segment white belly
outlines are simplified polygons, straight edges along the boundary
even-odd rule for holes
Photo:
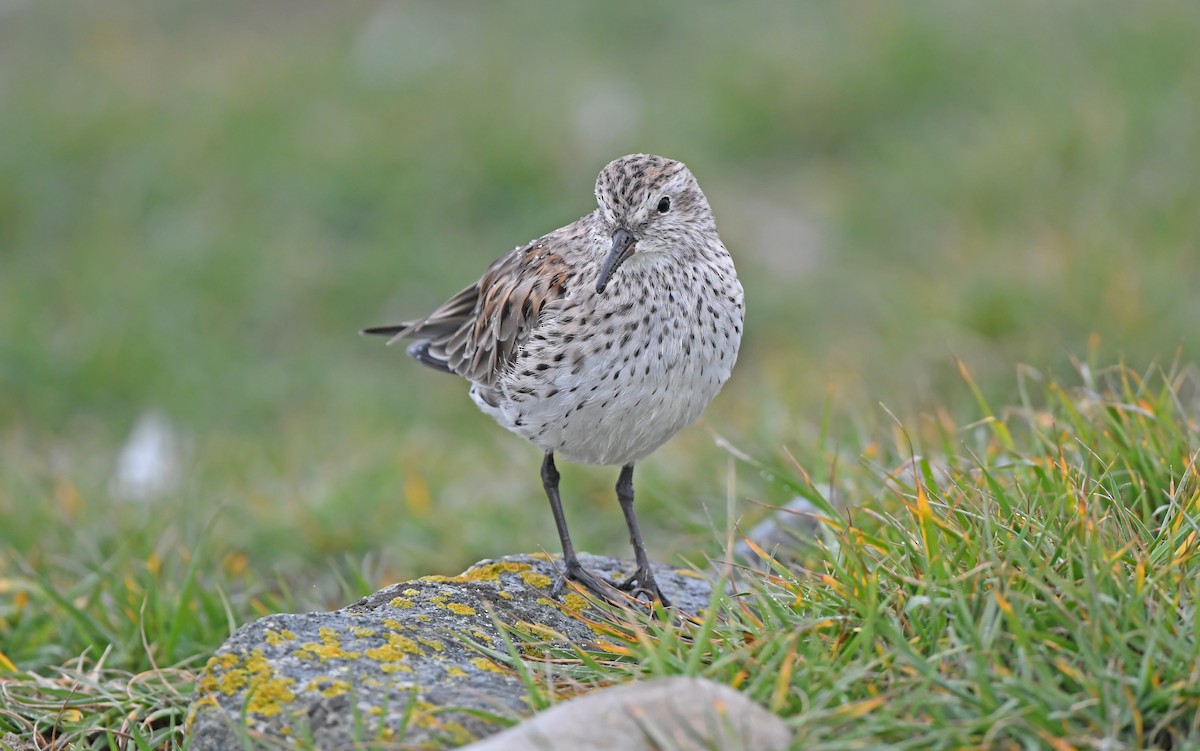
[[[576,323],[546,326],[546,339],[531,343],[529,357],[499,384],[501,398],[494,408],[472,390],[476,403],[502,425],[539,446],[575,462],[604,465],[626,465],[644,458],[684,427],[695,421],[729,378],[738,353],[742,321],[740,284],[726,299],[696,303],[688,293],[672,305],[655,305],[655,314],[641,318],[617,315],[605,320],[602,311],[582,328]]]

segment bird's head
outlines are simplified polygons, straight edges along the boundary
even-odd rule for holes
[[[671,252],[683,246],[686,236],[715,229],[709,205],[694,176],[682,162],[647,154],[633,154],[614,160],[601,171],[596,181],[595,192],[601,216],[612,242],[604,259],[596,285],[596,293],[603,293],[616,270],[635,253]]]

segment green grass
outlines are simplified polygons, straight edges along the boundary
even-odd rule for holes
[[[704,419],[638,468],[639,512],[656,558],[701,560],[724,544],[727,485],[747,526],[806,486],[784,450],[822,487],[831,481],[855,526],[886,551],[834,538],[837,569],[807,568],[854,583],[875,555],[891,572],[916,555],[911,474],[888,475],[909,458],[906,434],[931,468],[916,465],[930,508],[973,508],[965,494],[985,468],[1013,509],[1047,509],[1021,530],[1061,529],[1070,515],[1050,513],[1066,477],[1040,487],[1012,457],[1079,451],[1083,445],[981,403],[1061,416],[1058,429],[1096,424],[1079,395],[1035,405],[1046,382],[1074,384],[1104,363],[1196,362],[1200,223],[1200,11],[1188,4],[920,5],[614,3],[396,4],[109,2],[103,4],[16,4],[0,13],[0,730],[102,747],[126,715],[163,711],[138,733],[149,748],[173,744],[189,673],[237,625],[266,612],[335,607],[393,581],[428,573],[455,573],[483,557],[555,546],[539,483],[537,451],[487,423],[456,383],[355,335],[358,328],[415,315],[462,287],[499,253],[589,210],[594,173],[613,156],[644,149],[687,160],[705,187],[748,293],[747,335],[735,377]],[[825,663],[825,680],[876,686],[890,700],[830,738],[903,736],[902,707],[922,660],[940,622],[897,589],[879,568],[880,608],[840,613],[853,654]],[[1125,451],[1079,457],[1077,484],[1127,502],[1142,528],[1113,508],[1094,543],[1110,550],[1156,551],[1166,475],[1187,490],[1188,393],[1171,421],[1128,432]],[[179,482],[148,502],[125,499],[111,484],[118,457],[139,417],[161,413],[181,438]],[[563,466],[565,503],[580,548],[623,555],[627,551],[609,471]],[[1010,545],[946,511],[933,576],[991,566],[957,583],[1009,628],[983,578],[1015,563]],[[765,604],[803,591],[813,625],[845,594],[823,579],[779,575]],[[998,591],[1041,642],[1032,583]],[[1087,737],[1098,709],[1085,708],[1049,737]],[[971,723],[948,714],[938,737],[982,743]],[[1047,730],[1030,701],[1012,739]],[[883,632],[895,607],[926,630]],[[984,625],[980,603],[976,628],[955,621],[940,638],[967,639]],[[786,710],[805,697],[798,651]],[[1098,677],[1078,701],[1112,707]],[[731,463],[713,433],[763,466]],[[805,698],[836,719],[837,691]],[[811,626],[813,651],[827,647],[831,626]],[[1143,680],[1122,658],[1104,676]],[[1176,575],[1155,558],[1145,581]],[[1143,496],[1122,491],[1122,477],[1147,483]],[[1164,714],[1131,687],[1146,718]],[[1152,431],[1179,424],[1177,444]]]
[[[844,509],[826,504],[801,467],[777,477],[825,508],[824,531],[796,565],[777,563],[763,550],[755,571],[737,571],[742,595],[719,599],[716,612],[686,627],[649,623],[613,627],[621,648],[552,655],[549,677],[559,677],[564,661],[575,666],[570,677],[585,684],[679,674],[700,675],[735,685],[791,721],[799,748],[1040,748],[1200,748],[1200,478],[1200,424],[1196,419],[1200,384],[1195,369],[1141,375],[1115,367],[1069,387],[1052,382],[1031,392],[1020,406],[966,425],[936,424],[905,431],[899,444],[883,452],[889,464],[849,468],[841,475],[847,494],[872,501]]]

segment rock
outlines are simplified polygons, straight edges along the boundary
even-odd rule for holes
[[[800,560],[805,552],[820,539],[824,525],[823,519],[826,514],[805,498],[797,496],[785,506],[775,509],[772,514],[745,534],[745,539],[735,542],[734,553],[738,560],[749,563],[753,567],[761,567],[766,564],[746,541],[747,539],[773,559],[788,565]]]
[[[600,616],[583,597],[569,591],[559,602],[548,597],[557,562],[543,555],[524,555],[480,562],[457,577],[432,576],[391,586],[339,611],[267,616],[240,628],[215,653],[202,672],[189,713],[189,751],[215,751],[237,747],[245,737],[268,740],[307,739],[320,748],[349,747],[356,741],[403,741],[405,747],[460,745],[499,731],[505,721],[530,714],[523,683],[514,671],[486,657],[484,648],[508,654],[494,619],[521,632],[545,638],[545,628],[574,644],[595,644],[605,639],[584,621]],[[655,565],[655,575],[665,595],[680,609],[697,615],[707,606],[712,593],[709,583],[697,574]],[[632,563],[594,556],[580,556],[585,567],[614,581],[632,574]],[[519,643],[528,654],[539,647]]]
[[[31,740],[23,739],[12,733],[7,733],[0,738],[0,751],[38,751],[38,746]]]
[[[782,751],[790,744],[791,734],[782,720],[729,686],[698,678],[672,677],[605,688],[557,705],[504,732],[466,747],[462,751],[610,751],[617,748],[621,751],[710,751],[714,749],[736,749],[740,751]]]

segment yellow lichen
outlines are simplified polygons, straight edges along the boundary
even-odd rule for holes
[[[196,715],[205,708],[214,709],[219,709],[219,704],[215,698],[211,696],[204,696],[195,699],[188,714],[187,721],[187,727],[190,728],[194,721]]]
[[[472,615],[476,614],[475,609],[468,605],[460,603],[452,602],[446,605],[446,608],[459,615]]]
[[[296,655],[305,658],[316,657],[322,662],[332,659],[356,659],[361,656],[362,652],[349,651],[342,649],[337,631],[330,627],[321,627],[318,631],[322,643],[308,642],[301,645]]]
[[[248,699],[245,706],[249,713],[268,716],[281,712],[282,705],[295,699],[295,695],[291,688],[294,682],[292,678],[276,677],[261,649],[256,649],[242,661],[238,655],[230,653],[209,659],[208,672],[200,681],[201,690],[212,692],[218,690],[227,695],[232,695],[245,688]]]
[[[321,676],[311,680],[306,686],[306,690],[315,691],[320,691],[324,697],[333,697],[347,693],[351,689],[350,685],[347,681],[338,679],[332,679],[326,676]]]
[[[470,661],[475,667],[481,670],[504,674],[506,671],[492,661],[485,657],[477,657]]]
[[[444,651],[445,647],[444,643],[435,639],[423,637],[418,637],[417,640],[422,644],[438,652]]]
[[[563,603],[570,610],[578,612],[586,609],[589,605],[589,601],[578,593],[568,593],[563,596]]]
[[[355,626],[351,628],[351,632],[355,637],[362,638],[367,638],[376,635],[376,630],[362,626]]]
[[[446,671],[448,677],[456,679],[468,677],[468,673],[457,666],[449,666]]]
[[[245,660],[246,669],[255,674],[270,674],[271,670],[270,666],[261,649],[255,649]]]
[[[513,561],[499,561],[483,566],[475,567],[452,579],[456,581],[489,581],[496,580],[502,572],[514,573],[529,568],[529,565]]]
[[[275,677],[265,679],[255,685],[254,682],[249,690],[250,697],[247,706],[247,712],[267,716],[272,716],[280,712],[283,704],[289,703],[295,699],[295,693],[290,689],[294,682],[293,678]]]
[[[411,608],[415,605],[412,600],[402,597],[394,597],[389,603],[391,607],[406,609]]]
[[[416,641],[400,634],[393,633],[388,636],[388,643],[379,647],[367,650],[363,653],[369,658],[382,662],[392,662],[404,659],[407,654],[413,654],[420,655],[424,654]]]
[[[430,602],[436,605],[441,605],[449,600],[449,595],[439,595],[431,596],[429,599]]]
[[[265,629],[264,634],[265,641],[271,646],[277,646],[286,641],[292,641],[298,639],[297,635],[289,630],[283,629],[276,631],[272,629]]]
[[[420,590],[413,588],[408,588],[401,593],[407,597],[415,597],[421,594]]]
[[[510,593],[508,591],[500,590],[498,593],[501,598],[508,600],[514,599],[514,596]]]
[[[244,687],[249,681],[249,676],[246,670],[238,669],[234,669],[224,673],[219,680],[219,690],[227,696],[231,696]]]
[[[558,608],[560,604],[551,599],[546,597],[540,597],[535,600],[535,603],[544,606]]]
[[[493,640],[491,636],[484,632],[477,630],[472,631],[472,635],[481,640],[487,643],[491,643]]]
[[[539,589],[544,589],[548,587],[552,584],[551,578],[538,572],[531,570],[526,570],[520,574],[522,580],[529,586]]]
[[[418,578],[420,581],[437,582],[448,582],[453,580],[449,577],[441,575],[429,575]]]
[[[412,668],[404,663],[396,662],[384,663],[380,668],[382,672],[387,673],[403,672],[408,673],[414,672]]]
[[[402,624],[394,619],[385,619],[383,622],[384,625],[390,629],[395,630],[401,630],[404,628]]]
[[[430,616],[426,614],[417,614],[417,619],[422,622],[429,622],[432,620]]]

